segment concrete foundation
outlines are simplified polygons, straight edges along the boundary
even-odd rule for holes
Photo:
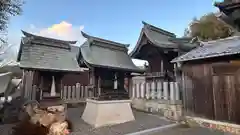
[[[132,102],[133,109],[134,108],[145,111],[154,113],[159,113],[168,118],[172,120],[179,121],[183,119],[182,114],[182,102],[179,100],[174,101],[161,99],[152,100],[142,99],[133,99]]]
[[[104,101],[100,101],[89,99],[87,99],[86,102],[87,103],[83,114],[82,117],[83,120],[87,123],[95,127],[95,128],[103,126],[118,124],[127,122],[135,120],[131,107],[131,100],[118,100]]]

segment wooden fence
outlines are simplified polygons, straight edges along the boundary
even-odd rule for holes
[[[93,96],[93,91],[91,91],[89,90],[89,86],[81,86],[81,84],[79,83],[75,84],[77,85],[71,86],[64,86],[62,90],[61,91],[61,97],[65,102],[70,103],[84,102],[87,99],[85,98],[89,98]]]
[[[133,84],[132,90],[130,92],[130,97],[133,98],[138,98],[153,99],[157,99],[174,100],[180,100],[180,94],[179,87],[177,82],[166,82],[158,81],[154,81],[152,82],[144,82]]]
[[[179,87],[177,82],[166,82],[158,81],[155,81],[151,82],[139,82],[132,85],[129,92],[130,98],[134,99],[135,98],[155,99],[174,100],[181,100],[180,98],[180,94]],[[64,101],[68,103],[72,103],[85,102],[86,98],[90,98],[93,97],[93,91],[91,91],[89,86],[84,86],[79,83],[75,84],[77,85],[69,86],[63,86],[60,93],[61,97]],[[33,85],[33,89],[36,89],[30,92],[26,91],[25,92],[25,96],[31,99],[36,96],[37,87]]]

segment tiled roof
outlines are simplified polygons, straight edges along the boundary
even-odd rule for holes
[[[215,57],[231,55],[238,54],[240,53],[240,37],[238,36],[232,36],[234,37],[230,37],[223,39],[222,39],[206,42],[202,42],[202,45],[194,49],[189,52],[178,57],[172,60],[172,62],[179,62],[195,60],[211,58]]]
[[[144,70],[142,70],[136,66],[134,64],[129,56],[127,52],[128,51],[127,47],[128,45],[115,42],[103,39],[98,38],[96,37],[90,36],[84,33],[82,33],[83,36],[88,39],[80,48],[81,52],[81,55],[84,61],[88,64],[94,67],[101,67],[117,69],[128,71],[138,72],[140,71],[141,72]]]
[[[73,52],[71,52],[71,48],[70,44],[71,44],[76,42],[70,41],[65,41],[54,39],[43,37],[37,36],[29,33],[23,32],[25,36],[22,39],[18,56],[18,61],[20,62],[20,66],[21,68],[45,70],[58,71],[73,71],[77,72],[81,70],[78,64],[77,59],[78,58],[74,57]]]
[[[193,39],[187,38],[182,38],[184,39],[178,38],[177,38],[175,34],[162,29],[154,26],[145,22],[143,22],[144,26],[141,31],[138,41],[132,52],[130,54],[131,57],[135,58],[138,53],[138,52],[143,45],[142,42],[143,40],[144,42],[143,38],[147,38],[148,41],[154,46],[159,47],[157,48],[175,49],[179,49],[183,51],[187,50],[188,51],[197,46],[196,45],[189,42]]]

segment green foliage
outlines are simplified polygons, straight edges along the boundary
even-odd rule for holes
[[[225,38],[230,36],[233,34],[233,30],[226,24],[218,19],[213,13],[209,13],[209,14],[203,16],[199,19],[196,19],[196,18],[191,22],[190,29],[187,29],[184,34],[185,34],[186,37],[187,35],[191,37],[197,37],[201,40],[206,41],[210,40],[214,40],[222,38]]]
[[[0,0],[0,32],[2,33],[6,32],[10,17],[12,16],[16,16],[21,14],[22,12],[22,5],[24,4],[23,0]],[[4,42],[5,41],[3,37],[1,35],[0,40],[0,41]]]

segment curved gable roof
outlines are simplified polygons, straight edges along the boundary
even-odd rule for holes
[[[118,69],[124,70],[127,71],[140,72],[144,71],[142,70],[136,66],[134,64],[129,56],[127,52],[128,50],[127,48],[129,45],[119,43],[108,40],[102,39],[95,37],[90,36],[85,33],[81,32],[83,36],[88,39],[80,48],[82,58],[86,64],[95,67],[100,67]]]
[[[186,44],[190,42],[192,39],[189,38],[187,43],[186,41],[185,43],[186,39],[183,43],[178,37],[177,39],[175,34],[159,28],[149,24],[145,22],[141,22],[145,25],[144,26],[141,31],[139,38],[136,45],[133,50],[130,54],[130,56],[134,58],[143,45],[145,45],[143,42],[145,37],[153,46],[159,47],[157,48],[175,49],[184,48],[188,50],[189,48],[188,44],[187,46]],[[190,44],[193,46],[195,45]]]
[[[65,41],[51,38],[43,37],[31,34],[23,31],[23,34],[26,36],[22,38],[18,55],[17,61],[20,62],[20,68],[31,69],[45,70],[58,71],[73,71],[75,72],[82,71],[78,64],[76,56],[73,55],[73,52],[71,52],[71,45],[69,45],[77,42],[73,41]]]

